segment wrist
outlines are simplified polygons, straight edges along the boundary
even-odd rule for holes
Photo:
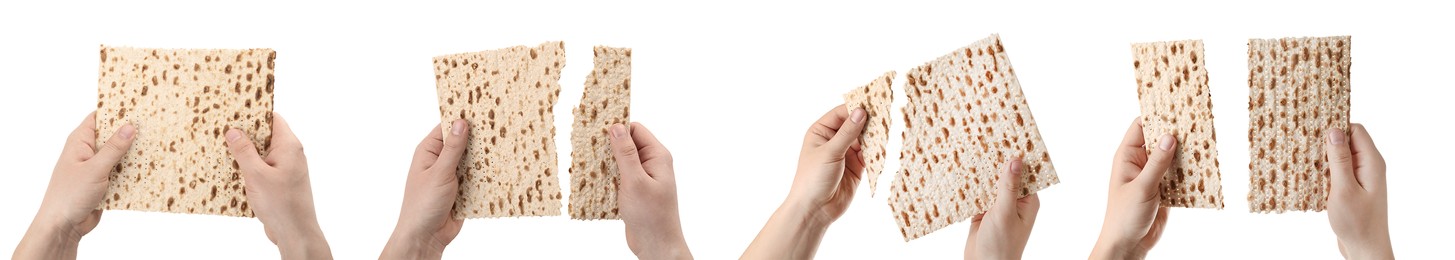
[[[639,259],[694,259],[688,247],[685,243],[685,241],[679,240],[678,241],[669,245],[664,245],[664,247],[659,250],[649,250],[653,252],[646,252],[636,253]]]
[[[790,199],[784,202],[775,213],[775,215],[780,215],[781,218],[792,221],[797,224],[803,230],[821,232],[827,229],[831,225],[834,220],[822,211],[820,206],[805,199],[795,199],[790,194]]]
[[[299,234],[280,238],[276,241],[280,254],[283,259],[320,259],[331,258],[331,251],[325,237],[319,232],[309,232],[305,234]]]
[[[1097,241],[1093,249],[1090,259],[1141,259],[1145,257],[1134,254],[1133,245],[1125,242],[1121,239],[1110,238],[1110,237],[1103,235]]]
[[[444,244],[430,239],[426,236],[418,235],[413,232],[406,232],[396,229],[389,239],[380,258],[383,259],[441,259],[444,248]]]
[[[1349,242],[1339,241],[1344,247],[1344,255],[1346,259],[1393,259],[1392,244],[1386,236],[1382,239],[1372,239],[1375,241],[1355,242]]]
[[[18,259],[48,259],[65,258],[74,259],[81,235],[76,232],[74,226],[54,218],[49,218],[37,216],[28,229],[16,249],[12,257]]]

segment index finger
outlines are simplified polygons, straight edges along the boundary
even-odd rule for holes
[[[434,127],[418,145],[415,151],[411,168],[418,169],[428,168],[432,163],[436,161],[444,146],[443,141],[442,128],[441,124],[435,124]]]
[[[811,126],[805,138],[805,144],[810,144],[815,147],[827,142],[834,137],[838,130],[848,118],[850,114],[846,106],[841,104],[827,112]]]
[[[80,160],[85,160],[95,153],[96,127],[95,118],[96,114],[93,110],[67,138],[67,142],[63,149],[63,153],[67,153],[74,155],[81,156]]]
[[[640,123],[633,122],[629,130],[631,138],[633,139],[639,154],[642,165],[652,165],[652,167],[644,167],[647,168],[660,169],[664,167],[672,167],[671,155],[667,148],[659,142],[652,132]],[[662,173],[647,172],[648,176],[655,179],[662,177]]]

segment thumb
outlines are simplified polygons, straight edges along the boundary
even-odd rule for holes
[[[129,149],[133,142],[136,131],[134,126],[129,124],[121,126],[117,131],[110,139],[100,146],[94,155],[86,162],[95,167],[109,169],[115,166],[122,158]],[[111,173],[108,169],[107,174]]]
[[[1017,205],[1017,201],[1020,197],[1019,189],[1022,185],[1019,177],[1023,174],[1024,166],[1020,158],[1015,158],[1006,162],[1006,167],[1001,171],[997,185],[997,196],[995,204],[992,208],[993,214],[998,214],[1007,217],[1013,217],[1018,214]]]
[[[453,175],[458,167],[463,154],[468,148],[469,137],[471,129],[465,119],[456,119],[450,129],[448,133],[440,133],[449,136],[444,138],[444,145],[438,157],[431,167],[447,167],[447,172]],[[440,131],[444,131],[443,127]]]
[[[836,131],[834,135],[824,146],[835,154],[840,155],[844,154],[852,143],[859,139],[865,126],[865,120],[867,116],[866,112],[862,109],[853,109],[849,115],[848,120],[844,120],[842,124]]]
[[[635,179],[647,176],[642,164],[637,146],[630,133],[630,129],[624,125],[620,124],[614,124],[608,127],[609,138],[611,143],[611,149],[616,162],[617,169],[622,179]]]
[[[1146,190],[1157,190],[1164,176],[1174,162],[1173,159],[1176,152],[1177,141],[1176,138],[1169,134],[1163,134],[1158,144],[1148,156],[1148,160],[1141,172],[1133,181],[1138,186]]]
[[[259,154],[253,142],[241,130],[233,129],[229,129],[225,137],[231,157],[238,163],[241,168],[249,168],[263,166],[267,166]],[[241,171],[245,174],[250,171]]]
[[[1353,159],[1351,149],[1348,143],[1348,137],[1343,130],[1335,128],[1327,129],[1325,148],[1327,160],[1326,164],[1330,174],[1331,186],[1336,188],[1349,187],[1361,187],[1354,177]]]

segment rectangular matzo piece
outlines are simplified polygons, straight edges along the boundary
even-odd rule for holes
[[[1006,160],[1020,156],[1025,164],[1025,169],[1017,197],[1023,197],[1059,182],[1045,145],[998,35],[991,36],[910,70],[903,88],[908,102],[903,109],[906,125],[901,153],[900,169],[891,186],[890,207],[906,241],[916,238],[986,211],[998,197],[995,187]]]
[[[620,176],[611,147],[608,129],[613,124],[629,124],[631,61],[631,49],[596,46],[594,50],[594,68],[587,77],[580,105],[573,110],[572,143],[571,186],[569,212],[572,219],[618,219],[617,193]]]
[[[268,49],[155,49],[101,46],[98,102],[96,116],[97,140],[107,140],[122,126],[130,122],[137,129],[133,144],[110,175],[110,186],[100,208],[111,210],[130,210],[206,214],[245,217],[253,217],[246,198],[240,170],[228,151],[225,136],[229,129],[241,129],[264,157],[270,144],[275,51]]]
[[[497,50],[447,55],[434,58],[443,133],[450,133],[455,119],[465,119],[471,124],[470,139],[467,150],[457,170],[460,194],[454,208],[456,218],[506,217],[513,216],[549,216],[561,214],[561,196],[558,183],[553,109],[559,95],[559,77],[565,61],[563,42],[547,42],[535,47],[518,46]]]
[[[1350,107],[1350,36],[1336,36],[1330,37],[1267,39],[1250,39],[1248,52],[1249,94],[1250,191],[1248,197],[1250,212],[1323,211],[1326,206],[1330,172],[1324,163],[1327,158],[1323,146],[1326,139],[1323,130],[1333,128],[1348,130]]]
[[[891,107],[893,99],[892,80],[895,75],[895,71],[889,71],[867,85],[858,88],[844,95],[846,107],[851,113],[855,109],[865,109],[867,122],[864,131],[860,137],[860,157],[864,165],[863,170],[868,181],[868,188],[873,196],[877,189],[877,182],[883,168],[886,151],[885,146],[889,137],[889,129],[892,117],[891,112]]]
[[[1145,146],[1149,154],[1157,147],[1163,134],[1171,134],[1178,139],[1173,164],[1164,175],[1160,185],[1162,205],[1173,207],[1204,208],[1222,208],[1223,204],[1214,120],[1212,113],[1212,102],[1209,89],[1202,42],[1198,40],[1141,43],[1133,44],[1132,49]]]

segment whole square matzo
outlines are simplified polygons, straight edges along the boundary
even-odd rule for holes
[[[271,140],[274,51],[267,49],[230,50],[222,49],[152,49],[100,46],[100,69],[96,121],[98,140],[107,140],[123,125],[130,123],[137,129],[133,144],[110,175],[111,184],[103,201],[103,209],[154,211],[253,217],[245,195],[240,169],[228,150],[224,135],[230,129],[239,129],[254,142],[260,154],[265,156]]]
[[[903,109],[906,125],[901,152],[900,169],[891,186],[890,207],[905,239],[910,240],[984,212],[992,205],[998,195],[995,187],[1006,160],[1021,156],[1025,166],[1017,198],[1029,195],[1059,181],[1013,69],[997,35],[987,38],[910,70],[903,85],[908,102]]]
[[[1348,130],[1350,107],[1350,36],[1268,39],[1253,39],[1249,41],[1248,62],[1249,76],[1249,95],[1250,191],[1248,197],[1251,212],[1319,211],[1325,209],[1329,185],[1329,170],[1324,163],[1326,159],[1324,130],[1331,128]]]
[[[1171,134],[1178,139],[1172,165],[1164,176],[1160,186],[1163,206],[1199,208],[1223,208],[1216,138],[1213,122],[1212,103],[1204,63],[1202,42],[1198,40],[1179,41],[1143,43],[1132,44],[1132,48],[1144,139],[1149,155],[1160,142],[1159,138],[1165,134]]]
[[[455,205],[455,218],[560,215],[561,197],[558,182],[553,109],[559,95],[560,72],[565,62],[562,42],[547,42],[535,47],[518,46],[497,50],[447,55],[434,58],[443,132],[450,133],[455,119],[467,119],[471,128],[467,150],[457,170],[460,194]]]
[[[573,110],[572,142],[571,187],[569,213],[572,219],[618,219],[617,193],[620,176],[612,150],[607,127],[617,124],[629,124],[631,61],[631,49],[596,46],[594,50],[594,68],[586,78],[584,92],[579,106]]]

